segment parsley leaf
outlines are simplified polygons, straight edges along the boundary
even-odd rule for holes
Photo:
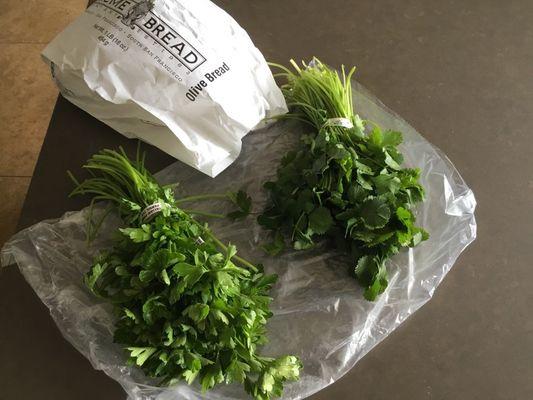
[[[229,196],[230,200],[239,208],[235,211],[231,212],[227,214],[227,217],[235,220],[242,219],[249,215],[251,211],[252,207],[252,200],[250,196],[248,196],[246,192],[240,189],[237,193],[230,193]]]
[[[266,400],[282,395],[284,381],[298,379],[301,364],[296,356],[273,358],[261,356],[258,348],[267,341],[266,324],[271,315],[269,291],[276,280],[276,275],[264,275],[261,268],[238,256],[236,246],[223,244],[206,225],[195,220],[192,215],[179,207],[182,202],[204,200],[209,198],[228,199],[228,194],[193,196],[176,201],[170,188],[160,186],[145,168],[140,160],[132,161],[121,151],[104,150],[89,160],[88,164],[94,176],[78,185],[74,193],[97,193],[109,199],[125,224],[110,248],[97,257],[85,277],[85,283],[91,292],[115,306],[118,317],[115,323],[114,341],[124,348],[130,365],[135,365],[161,385],[169,385],[181,380],[191,384],[197,380],[205,392],[218,384],[240,382],[255,399]],[[241,191],[229,196],[239,209],[232,217],[241,218],[251,211],[251,199]],[[156,202],[161,205],[162,211],[147,222],[141,219],[139,211]]]

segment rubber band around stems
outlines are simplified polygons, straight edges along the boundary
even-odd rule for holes
[[[159,202],[157,202],[148,206],[141,212],[140,216],[142,221],[144,222],[148,222],[154,217],[161,212],[163,208]]]
[[[341,127],[349,129],[353,128],[354,125],[350,119],[342,117],[338,117],[334,118],[328,118],[322,126],[322,128],[329,127]]]

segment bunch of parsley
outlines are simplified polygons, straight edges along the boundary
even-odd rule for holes
[[[301,68],[291,60],[294,71],[276,64],[283,72],[278,74],[288,81],[282,88],[291,110],[285,117],[299,120],[311,126],[311,133],[303,136],[299,148],[286,154],[277,172],[277,179],[264,185],[270,195],[270,202],[258,221],[262,226],[275,231],[274,241],[264,247],[273,255],[283,250],[287,236],[297,250],[309,248],[324,237],[331,238],[353,258],[352,270],[360,284],[365,288],[365,298],[373,300],[388,287],[386,261],[404,247],[412,247],[429,238],[427,232],[415,225],[414,205],[424,199],[424,191],[419,182],[420,170],[402,167],[403,158],[397,146],[402,142],[402,133],[394,131],[384,131],[374,123],[362,119],[353,112],[351,78],[354,68],[347,74],[343,67],[341,75],[314,58],[311,65]]]
[[[129,356],[129,364],[137,366],[161,385],[169,385],[181,380],[191,383],[198,379],[204,391],[213,388],[216,384],[238,382],[256,399],[265,400],[281,395],[284,381],[298,379],[301,363],[296,356],[266,357],[258,354],[257,347],[266,342],[266,321],[271,316],[269,291],[277,276],[262,274],[260,266],[255,266],[238,256],[235,246],[226,246],[218,240],[205,224],[200,223],[191,215],[204,213],[182,210],[178,204],[210,198],[228,198],[240,208],[231,216],[242,217],[250,211],[251,202],[245,193],[196,196],[175,200],[171,186],[160,186],[145,168],[142,160],[138,156],[136,161],[129,160],[123,151],[104,150],[92,157],[84,167],[92,174],[91,178],[77,184],[73,194],[88,194],[93,196],[93,201],[106,200],[118,211],[127,226],[121,229],[112,248],[98,256],[85,278],[86,285],[97,296],[115,305],[116,317],[114,340],[123,346]],[[141,210],[158,203],[159,213],[149,221],[143,220]]]

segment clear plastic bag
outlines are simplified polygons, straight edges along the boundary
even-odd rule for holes
[[[286,385],[283,399],[299,399],[304,398],[331,384],[343,375],[360,359],[430,298],[461,252],[476,238],[475,197],[445,155],[429,143],[410,126],[354,82],[354,103],[359,114],[378,123],[383,127],[402,131],[404,135],[403,151],[406,165],[423,169],[421,180],[426,189],[427,199],[417,210],[417,222],[431,233],[429,240],[394,257],[388,265],[390,280],[388,288],[375,302],[366,301],[357,282],[348,276],[347,269],[350,261],[341,255],[322,246],[309,251],[288,251],[277,257],[267,257],[259,245],[267,242],[269,234],[258,226],[253,214],[243,221],[233,223],[227,220],[211,222],[211,227],[221,240],[234,243],[245,257],[263,263],[268,271],[278,273],[279,279],[273,291],[273,316],[268,325],[270,343],[261,351],[266,355],[297,354],[305,365],[300,381]],[[132,400],[223,399],[248,398],[239,385],[219,386],[204,395],[196,385],[179,384],[168,388],[159,388],[139,370],[125,365],[126,357],[120,346],[112,343],[113,319],[110,306],[99,302],[82,284],[82,275],[87,271],[95,253],[109,244],[109,237],[120,221],[115,217],[108,217],[103,226],[99,238],[88,247],[85,240],[85,211],[67,213],[59,219],[43,221],[16,234],[2,249],[2,265],[16,262],[24,276],[48,308],[62,333],[93,365],[120,383]],[[178,195],[222,192],[244,187],[254,199],[254,211],[260,211],[267,198],[261,184],[274,175],[279,161],[283,154],[296,143],[301,126],[287,122],[281,122],[246,136],[242,154],[235,163],[214,180],[177,162],[158,174],[158,179],[164,183],[180,182]],[[225,204],[214,201],[201,206],[206,209],[224,211]]]

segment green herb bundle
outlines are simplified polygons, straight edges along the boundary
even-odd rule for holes
[[[296,356],[285,356],[275,359],[259,355],[256,348],[266,342],[266,323],[271,314],[269,307],[271,300],[268,293],[277,276],[262,274],[261,268],[237,256],[236,246],[226,246],[217,239],[205,224],[198,223],[191,215],[203,213],[182,210],[178,205],[190,201],[197,201],[209,198],[228,198],[241,207],[232,217],[244,216],[249,210],[250,200],[244,193],[197,196],[175,200],[172,187],[159,185],[145,168],[141,159],[131,162],[122,151],[104,150],[92,157],[84,166],[93,176],[78,185],[72,194],[90,194],[95,201],[108,200],[117,211],[128,226],[121,229],[112,248],[98,257],[85,278],[86,285],[96,296],[114,304],[117,315],[114,338],[128,352],[130,364],[139,366],[147,376],[154,378],[159,385],[169,385],[184,379],[189,384],[198,379],[204,391],[213,388],[216,384],[238,382],[256,399],[264,400],[281,395],[284,381],[298,379],[301,364]],[[143,211],[150,206],[158,212],[149,222]]]
[[[301,68],[291,60],[294,71],[274,63],[282,72],[278,75],[287,80],[282,89],[291,110],[285,117],[302,121],[311,127],[311,134],[303,135],[299,149],[286,153],[277,172],[277,179],[264,185],[270,195],[270,202],[258,221],[261,225],[276,232],[274,241],[264,247],[273,255],[284,249],[285,237],[289,237],[295,249],[308,249],[325,236],[331,238],[354,259],[351,269],[365,290],[365,298],[373,300],[388,287],[386,261],[402,248],[415,246],[428,238],[427,232],[415,225],[414,205],[424,199],[424,191],[419,182],[420,170],[400,167],[404,159],[397,146],[403,141],[401,132],[383,130],[376,124],[360,118],[353,110],[351,80],[355,67],[347,75],[343,67],[341,75],[314,58],[311,65]]]

